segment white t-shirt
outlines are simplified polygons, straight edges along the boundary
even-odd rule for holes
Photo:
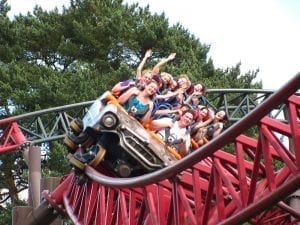
[[[173,126],[170,129],[170,134],[168,138],[172,138],[172,140],[177,140],[182,139],[182,138],[186,140],[186,149],[189,150],[190,146],[190,134],[187,128],[180,128],[178,122],[179,121],[175,121]],[[165,141],[165,133],[166,135],[165,129],[158,131],[158,135]],[[178,148],[176,147],[180,145],[181,144],[177,144],[172,147],[175,147],[177,150]]]

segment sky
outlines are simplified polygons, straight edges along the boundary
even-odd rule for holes
[[[258,79],[262,81],[264,89],[278,89],[287,82],[300,71],[300,61],[299,57],[300,49],[300,1],[296,0],[197,0],[127,0],[123,2],[133,3],[137,2],[142,6],[149,5],[151,12],[155,13],[160,13],[164,12],[169,21],[170,25],[180,22],[186,29],[203,43],[210,45],[209,57],[214,61],[214,65],[218,68],[225,68],[235,66],[240,61],[242,72],[253,71],[259,68]],[[60,10],[62,5],[69,6],[69,0],[7,0],[12,9],[8,15],[12,18],[20,13],[25,14],[33,9],[36,4],[40,5],[44,10],[51,10],[57,6]]]

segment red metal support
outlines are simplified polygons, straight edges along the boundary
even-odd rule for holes
[[[300,151],[297,149],[300,149],[300,137],[299,122],[300,98],[299,96],[291,96],[289,99],[289,106],[288,104],[289,110],[289,115],[291,123],[291,128],[293,144],[293,148],[292,150],[296,157],[297,166],[298,168],[298,172],[300,169]]]
[[[3,131],[0,137],[0,154],[1,154],[18,149],[19,148],[27,145],[28,143],[27,139],[25,137],[16,122],[10,122],[12,123],[4,124]]]

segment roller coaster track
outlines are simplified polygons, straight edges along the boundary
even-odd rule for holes
[[[253,224],[297,224],[300,220],[300,212],[290,206],[291,195],[300,188],[300,99],[298,91],[300,87],[300,74],[297,74],[293,79],[276,92],[259,90],[211,90],[208,96],[209,102],[215,108],[224,107],[228,114],[233,125],[212,141],[206,144],[172,166],[149,174],[133,178],[120,178],[112,177],[106,167],[101,164],[95,168],[87,165],[84,172],[88,180],[82,184],[76,182],[76,175],[74,171],[62,178],[60,185],[51,193],[43,192],[43,201],[34,211],[33,216],[26,221],[25,225],[42,224],[59,214],[68,216],[76,224],[93,225],[110,225],[114,224],[139,225],[171,225],[242,224],[246,222]],[[82,116],[91,102],[77,104],[55,108],[4,119],[0,121],[1,134],[0,145],[0,154],[20,148],[26,143],[37,144],[61,139],[64,133],[68,132],[68,126],[71,118]],[[255,138],[247,135],[250,129],[256,129],[258,133]],[[43,123],[43,115],[47,118],[47,123]]]

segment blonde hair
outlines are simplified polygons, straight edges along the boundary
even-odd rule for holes
[[[186,86],[187,89],[191,87],[192,83],[189,78],[187,74],[180,74],[177,80],[178,80],[182,78],[186,79],[187,81],[187,88]]]
[[[170,80],[174,78],[173,77],[172,74],[166,72],[162,72],[161,75],[161,77],[165,77],[165,76],[170,78]]]
[[[178,78],[178,79],[183,78],[187,79],[189,82],[190,80],[187,74],[180,74]]]
[[[151,73],[151,69],[146,69],[144,70],[143,70],[141,74],[143,75],[147,73]]]

